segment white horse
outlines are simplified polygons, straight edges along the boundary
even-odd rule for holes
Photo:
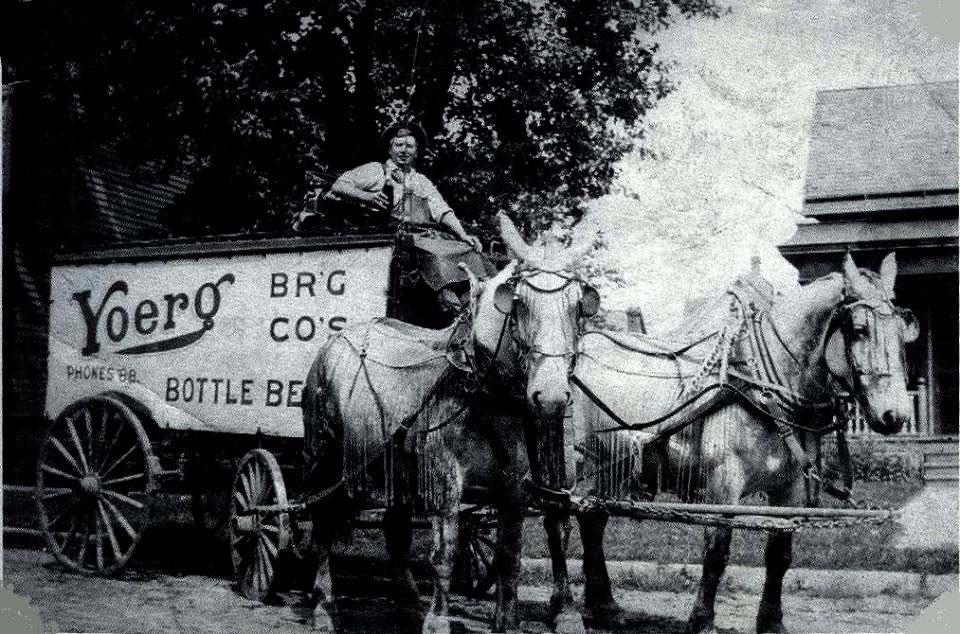
[[[357,502],[374,496],[386,508],[385,527],[388,552],[412,596],[417,594],[409,568],[410,520],[416,509],[430,515],[433,527],[433,600],[423,626],[423,632],[449,632],[448,601],[453,552],[458,542],[458,512],[465,485],[474,484],[487,491],[498,511],[497,604],[493,625],[495,632],[516,629],[521,527],[528,501],[520,484],[528,473],[534,482],[551,488],[565,482],[563,416],[570,397],[569,377],[583,318],[597,311],[598,293],[566,271],[577,255],[546,239],[528,246],[504,214],[500,215],[501,235],[516,259],[486,283],[472,279],[470,308],[448,329],[433,331],[386,319],[352,328],[330,339],[319,353],[309,373],[303,397],[305,486],[314,492],[332,488],[332,493],[311,508],[318,559],[313,595],[315,627],[334,630],[331,612],[334,605],[329,558],[332,541],[344,530]]]
[[[713,318],[699,321],[713,326],[698,333],[686,332],[688,345],[647,337],[628,337],[589,333],[582,337],[574,382],[586,388],[574,399],[582,405],[591,486],[596,494],[614,497],[649,496],[667,488],[685,500],[736,505],[755,493],[765,493],[771,506],[803,506],[811,462],[800,445],[805,431],[815,435],[831,426],[830,400],[839,385],[858,400],[870,428],[881,434],[895,434],[914,414],[907,388],[903,346],[917,338],[918,327],[910,312],[893,306],[896,262],[892,253],[881,264],[880,274],[858,269],[848,254],[841,274],[830,274],[772,301],[740,292],[732,295]],[[585,603],[596,617],[619,620],[623,613],[613,599],[601,544],[606,518],[592,514],[578,517],[584,549]],[[688,625],[690,632],[713,632],[715,594],[728,559],[731,528],[706,528],[703,573]],[[756,621],[757,632],[784,632],[781,604],[782,580],[792,560],[792,532],[774,532],[769,534],[765,556],[767,574]],[[650,420],[643,430],[625,430],[615,419],[637,427]]]

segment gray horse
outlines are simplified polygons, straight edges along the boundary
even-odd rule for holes
[[[686,500],[736,505],[755,493],[764,493],[772,506],[802,506],[806,503],[805,472],[810,463],[795,438],[830,427],[832,409],[828,405],[838,385],[856,397],[871,428],[881,434],[894,434],[914,415],[907,388],[903,346],[917,338],[918,328],[910,312],[893,306],[896,265],[893,253],[881,265],[880,274],[858,269],[848,254],[841,274],[830,274],[803,286],[797,292],[775,298],[745,297],[743,292],[733,293],[734,300],[718,304],[714,316],[699,320],[709,328],[685,332],[684,341],[587,333],[582,337],[575,379],[586,389],[574,395],[580,404],[588,458],[584,468],[594,493],[617,498],[642,497],[667,489]],[[584,549],[585,604],[595,617],[611,621],[622,620],[622,611],[613,599],[601,541],[607,518],[590,514],[578,517]],[[705,530],[703,574],[688,625],[690,632],[714,632],[714,598],[728,559],[731,531],[730,527]],[[792,532],[773,532],[768,537],[765,558],[767,573],[756,622],[758,632],[784,632],[781,604],[782,580],[792,560]],[[655,422],[641,430],[624,430],[614,417],[632,425]],[[741,395],[720,385],[739,386]]]
[[[417,594],[409,568],[410,520],[415,510],[430,515],[433,528],[432,563],[434,596],[423,626],[423,632],[449,632],[447,611],[453,552],[458,540],[458,513],[465,486],[475,485],[488,493],[498,512],[496,632],[517,628],[517,591],[522,523],[528,503],[521,484],[528,477],[541,486],[554,487],[565,481],[563,418],[570,397],[569,376],[583,319],[597,311],[597,293],[566,271],[578,255],[546,238],[533,245],[526,244],[504,214],[500,215],[501,235],[516,259],[487,282],[471,279],[470,307],[448,329],[433,331],[386,319],[348,329],[326,342],[309,372],[303,397],[305,484],[309,490],[332,492],[312,507],[313,539],[319,556],[313,591],[315,628],[333,630],[334,599],[329,559],[332,541],[347,528],[347,522],[359,501],[372,499],[387,508],[384,525],[389,555],[411,595]]]

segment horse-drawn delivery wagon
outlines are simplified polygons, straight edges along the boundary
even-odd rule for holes
[[[562,455],[563,434],[544,433],[545,426],[557,430],[569,395],[568,372],[583,319],[597,311],[598,294],[565,269],[579,256],[556,242],[528,247],[504,215],[516,259],[483,284],[470,272],[468,305],[449,327],[437,331],[384,319],[399,273],[393,264],[396,237],[256,239],[154,244],[62,257],[52,269],[47,411],[53,422],[38,452],[36,498],[40,527],[55,558],[72,569],[89,574],[112,574],[126,565],[150,521],[151,506],[164,478],[164,491],[185,487],[197,500],[206,489],[230,493],[230,545],[244,595],[262,598],[272,591],[277,565],[285,550],[310,536],[299,521],[312,512],[313,540],[317,540],[317,507],[340,488],[361,494],[368,465],[382,456],[381,475],[391,482],[384,507],[396,508],[409,529],[413,497],[430,513],[443,553],[442,594],[446,594],[457,535],[468,589],[483,592],[493,583],[490,512],[467,501],[473,472],[494,483],[510,517],[510,555],[519,564],[519,526],[524,510],[517,485],[525,471],[537,479],[560,468],[538,457]],[[308,481],[300,498],[288,498],[287,483],[299,484],[302,457],[308,470],[333,471],[332,486]],[[236,467],[232,486],[212,487],[210,464],[226,462]],[[330,378],[341,366],[354,368],[347,382]],[[467,408],[486,421],[465,427]],[[410,455],[406,438],[423,440]],[[484,393],[484,408],[476,407],[475,393]],[[328,350],[344,351],[344,366]],[[512,601],[503,618],[516,619]],[[339,403],[320,403],[338,393]],[[329,456],[330,442],[343,443]],[[518,565],[505,572],[515,580]]]
[[[163,479],[165,490],[193,493],[198,503],[215,483],[224,498],[230,483],[216,480],[212,467],[219,461],[231,469],[252,447],[270,447],[298,462],[303,427],[299,405],[304,378],[317,348],[329,334],[352,324],[383,316],[387,310],[393,237],[376,235],[350,239],[314,237],[154,243],[61,257],[52,268],[46,413],[53,422],[41,446],[37,469],[36,495],[39,524],[56,559],[74,570],[111,575],[127,563],[150,520],[151,505]],[[252,470],[256,454],[245,461]]]

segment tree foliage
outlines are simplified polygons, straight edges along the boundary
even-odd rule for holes
[[[4,81],[30,81],[45,92],[51,113],[50,144],[61,152],[67,139],[78,147],[110,141],[126,156],[189,177],[193,184],[171,220],[172,232],[193,233],[279,228],[299,209],[306,191],[360,161],[383,159],[378,133],[397,117],[420,121],[432,139],[430,150],[419,162],[465,221],[484,225],[496,209],[507,208],[529,228],[558,217],[579,218],[584,200],[607,193],[617,161],[641,142],[643,115],[670,90],[667,66],[649,35],[684,17],[718,14],[713,0],[330,0],[235,0],[229,3],[31,0],[17,2],[5,23]]]

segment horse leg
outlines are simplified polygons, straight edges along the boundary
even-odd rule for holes
[[[593,620],[608,626],[621,627],[626,623],[624,611],[612,596],[612,589],[606,565],[603,543],[603,535],[608,519],[605,513],[582,513],[577,516],[583,548],[583,571],[585,582],[585,593],[584,597],[585,607]]]
[[[419,594],[415,580],[410,567],[410,549],[412,542],[412,520],[413,510],[409,504],[388,507],[384,515],[384,534],[387,551],[400,583],[402,593],[404,597],[413,601],[419,612]]]
[[[772,532],[768,536],[765,554],[766,578],[757,616],[756,625],[758,633],[774,632],[779,633],[787,632],[782,621],[782,581],[792,562],[792,552],[793,532]],[[767,493],[771,505],[782,506],[799,498],[799,484],[785,495],[774,493]]]
[[[714,608],[717,589],[727,564],[732,531],[729,527],[705,528],[703,569],[698,592],[690,618],[687,627],[689,633],[714,632],[714,621],[715,613]]]
[[[756,623],[757,632],[761,634],[770,632],[781,633],[787,632],[782,621],[783,617],[781,604],[782,580],[792,561],[792,542],[793,534],[789,532],[772,532],[768,536],[765,554],[766,578],[758,612]]]
[[[432,520],[434,540],[430,560],[433,573],[434,594],[431,606],[423,625],[423,634],[449,634],[450,628],[448,615],[450,582],[452,573],[454,554],[457,548],[459,521],[458,512],[455,510],[446,514],[434,516]]]
[[[322,518],[319,513],[313,513],[313,519],[314,533],[313,537],[316,548],[316,570],[309,599],[309,603],[312,610],[312,625],[314,630],[321,632],[337,632],[331,615],[335,612],[335,605],[332,584],[332,575],[330,565],[330,558],[334,536],[332,532],[326,528],[324,520],[329,521],[329,518]]]
[[[571,527],[569,512],[563,511],[547,511],[544,516],[544,526],[551,556],[554,587],[550,602],[549,621],[555,631],[565,634],[579,634],[585,632],[582,617],[576,610],[570,588],[566,557]]]
[[[519,625],[517,602],[520,566],[521,540],[523,517],[521,502],[511,497],[500,504],[498,508],[498,537],[495,558],[495,565],[497,576],[496,605],[492,630],[499,633],[517,630]]]

